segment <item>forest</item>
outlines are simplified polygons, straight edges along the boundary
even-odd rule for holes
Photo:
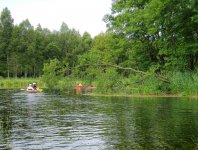
[[[107,28],[106,32],[93,37],[87,32],[82,35],[74,28],[70,29],[63,21],[59,31],[52,31],[39,25],[34,28],[27,19],[16,26],[8,8],[4,8],[0,17],[0,78],[37,78],[41,77],[48,87],[63,86],[68,83],[81,82],[84,84],[93,84],[97,86],[100,92],[107,93],[148,93],[152,94],[165,93],[179,93],[185,95],[197,95],[198,87],[198,0],[112,0],[111,13],[104,16],[103,20],[106,24]]]

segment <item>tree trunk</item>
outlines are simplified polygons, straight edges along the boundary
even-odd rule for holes
[[[10,77],[10,73],[9,60],[9,56],[10,55],[6,54],[7,67],[7,77],[9,78]]]
[[[24,73],[26,79],[27,77],[27,71],[25,69],[25,75]]]

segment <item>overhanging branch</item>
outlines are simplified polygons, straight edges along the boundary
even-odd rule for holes
[[[148,75],[148,73],[132,68],[128,67],[123,67],[115,65],[109,64],[87,64],[82,66],[101,66],[108,67],[112,67],[124,70],[130,70],[136,73],[139,73],[144,75]],[[164,76],[155,74],[156,77],[160,80],[167,83],[170,83],[170,80],[169,80],[165,77]]]

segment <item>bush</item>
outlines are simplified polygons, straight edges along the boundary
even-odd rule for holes
[[[53,88],[57,87],[59,81],[62,77],[63,76],[63,72],[59,61],[57,59],[53,59],[52,61],[51,59],[49,63],[45,63],[44,66],[43,71],[44,73],[42,77],[43,81],[45,82],[47,87],[49,88]]]

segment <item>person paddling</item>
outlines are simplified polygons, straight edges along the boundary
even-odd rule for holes
[[[36,90],[37,90],[37,83],[34,82],[33,85],[33,89]]]
[[[27,90],[34,90],[34,87],[33,89],[32,84],[28,84],[30,85],[27,87]]]

